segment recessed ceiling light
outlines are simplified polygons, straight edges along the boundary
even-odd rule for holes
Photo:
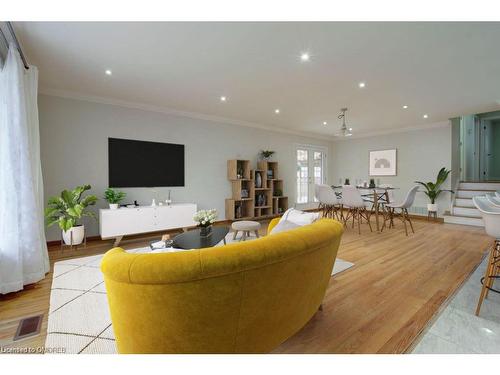
[[[351,131],[354,129],[352,128],[350,128],[347,130]]]
[[[327,122],[325,121],[324,120],[323,125],[327,125]]]
[[[220,99],[220,101],[224,102],[228,101],[227,100],[226,96],[221,96]]]
[[[108,69],[106,71],[105,69],[105,74],[109,76],[111,76],[112,75],[112,71]]]
[[[364,88],[366,86],[365,82],[361,82],[358,84],[359,88]]]
[[[309,53],[305,52],[303,53],[302,53],[300,57],[301,59],[301,61],[308,61],[310,60],[310,56]]]
[[[281,113],[280,112],[280,109],[275,109],[274,113],[275,112],[277,114]]]
[[[403,109],[408,109],[408,105],[403,105]]]
[[[428,117],[427,113],[426,115],[425,113],[423,116],[424,119],[427,119]]]

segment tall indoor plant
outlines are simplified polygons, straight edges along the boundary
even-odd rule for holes
[[[48,206],[45,211],[46,225],[49,227],[57,223],[61,229],[64,242],[68,245],[77,245],[83,243],[84,233],[84,225],[80,224],[80,220],[86,216],[95,218],[95,214],[87,208],[97,202],[97,197],[93,195],[82,196],[84,192],[91,189],[91,185],[78,186],[72,190],[63,190],[60,195],[49,198],[48,202]]]
[[[428,211],[433,212],[437,212],[437,207],[436,200],[442,192],[448,192],[455,193],[451,190],[447,189],[441,189],[441,185],[447,180],[448,176],[451,171],[443,167],[439,171],[435,182],[428,182],[414,181],[423,186],[425,189],[424,193],[429,197],[431,203],[427,205]]]

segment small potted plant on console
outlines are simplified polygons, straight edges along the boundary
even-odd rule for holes
[[[112,209],[117,209],[119,205],[119,204],[125,197],[126,195],[127,194],[121,191],[117,191],[111,188],[107,188],[104,193],[104,197],[105,199],[109,204],[109,208]]]

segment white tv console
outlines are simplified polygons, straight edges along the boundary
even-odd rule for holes
[[[100,235],[102,239],[115,238],[114,246],[118,246],[123,236],[165,230],[179,228],[185,228],[197,225],[192,218],[197,210],[197,204],[186,203],[184,204],[175,204],[160,206],[139,206],[131,208],[125,207],[117,209],[99,209],[99,221]]]

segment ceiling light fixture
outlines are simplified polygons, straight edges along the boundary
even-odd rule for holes
[[[108,69],[106,71],[105,69],[105,74],[109,76],[111,76],[112,75],[112,71]]]
[[[227,100],[226,96],[221,96],[220,99],[220,101],[224,102],[228,101]]]
[[[327,122],[325,121],[324,120],[323,125],[327,125]]]
[[[303,52],[305,53],[302,53],[300,57],[302,62],[303,61],[305,62],[310,60],[310,56],[307,52]]]
[[[359,88],[365,88],[366,85],[365,82],[361,82],[358,84]]]
[[[427,119],[428,117],[427,113],[426,115],[425,113],[423,116],[424,119]]]
[[[403,109],[408,109],[408,105],[403,105]]]
[[[352,128],[348,128],[346,124],[346,113],[348,109],[346,108],[342,108],[341,111],[337,118],[342,120],[342,124],[340,129],[339,130],[335,135],[341,137],[341,136],[345,137],[352,136]]]
[[[280,109],[275,109],[274,113],[275,112],[277,114],[281,113],[280,112]]]

